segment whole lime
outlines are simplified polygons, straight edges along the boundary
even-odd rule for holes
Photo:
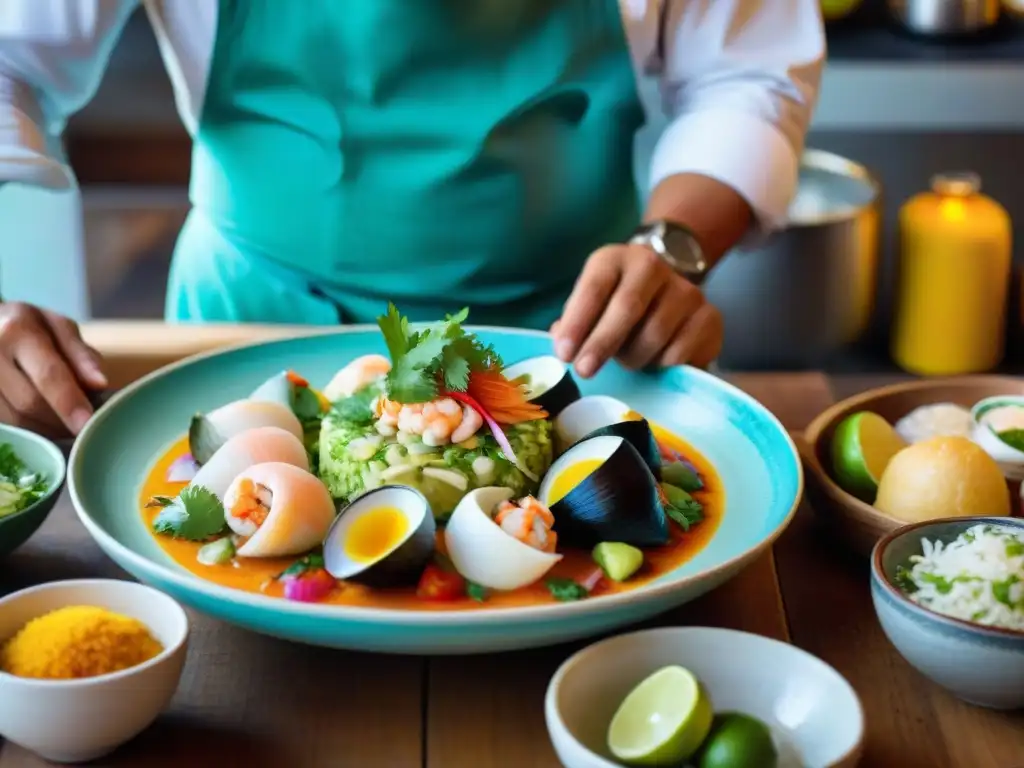
[[[776,768],[778,761],[778,754],[768,727],[758,719],[741,713],[722,713],[716,717],[711,730],[700,751],[697,764],[699,768]]]

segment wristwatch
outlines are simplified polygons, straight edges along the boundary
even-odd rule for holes
[[[695,285],[700,285],[704,280],[710,268],[703,250],[692,231],[682,225],[666,220],[658,220],[641,225],[636,229],[630,239],[628,244],[637,244],[649,247],[675,271]]]

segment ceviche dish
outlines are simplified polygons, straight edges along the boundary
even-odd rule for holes
[[[568,368],[552,355],[510,362],[463,327],[466,311],[431,325],[413,326],[391,305],[378,322],[388,354],[338,361],[338,373],[321,387],[302,378],[301,371],[281,371],[264,382],[254,381],[251,396],[193,416],[182,428],[182,437],[157,459],[143,485],[139,504],[145,524],[167,555],[193,575],[226,587],[294,601],[409,610],[485,609],[590,599],[636,587],[677,568],[708,543],[724,513],[724,490],[714,468],[688,444],[613,397],[582,395]]]

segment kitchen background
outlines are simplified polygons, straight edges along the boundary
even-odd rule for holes
[[[927,189],[934,174],[945,171],[974,171],[981,177],[983,191],[1004,205],[1014,221],[1024,221],[1024,23],[1009,11],[1015,3],[1008,0],[995,26],[954,40],[911,34],[888,11],[885,0],[823,0],[829,20],[829,60],[808,147],[838,154],[868,168],[881,183],[881,221],[870,323],[856,344],[838,346],[831,341],[804,354],[801,339],[782,339],[771,356],[753,354],[750,344],[734,349],[724,368],[824,366],[832,370],[883,370],[892,368],[888,344],[897,258],[897,212],[906,199]],[[5,232],[0,261],[4,295],[54,306],[78,318],[161,318],[169,257],[187,206],[189,142],[176,113],[172,92],[147,20],[140,11],[127,26],[96,99],[71,121],[66,134],[67,152],[80,180],[85,217],[80,227],[73,214],[76,198],[7,187],[0,196],[0,230]],[[786,274],[794,289],[783,292],[752,291],[742,301],[772,315],[800,317],[814,289],[823,264],[835,257],[827,238],[820,249],[803,244],[805,252],[788,255]],[[1019,271],[1012,284],[1005,368],[1024,368],[1024,317],[1019,296]],[[984,6],[977,0],[906,0],[906,5],[921,8]],[[20,224],[42,205],[58,224],[44,232]],[[656,125],[639,141],[638,156],[645,157]],[[1024,244],[1013,245],[1014,264],[1024,268]],[[83,242],[85,259],[67,256]],[[773,328],[768,330],[778,338],[790,332]],[[872,252],[857,258],[873,261]]]

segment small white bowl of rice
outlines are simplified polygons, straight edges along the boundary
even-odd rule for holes
[[[1024,520],[1004,517],[982,518],[974,517],[939,520],[900,527],[879,541],[874,549],[871,562],[871,587],[875,609],[885,634],[906,660],[927,677],[966,702],[996,709],[1024,709]]]

